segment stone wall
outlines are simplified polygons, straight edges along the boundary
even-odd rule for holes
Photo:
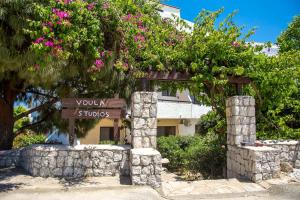
[[[242,147],[232,146],[228,146],[227,157],[227,178],[247,178],[255,182],[259,182],[260,181],[279,177],[280,171],[280,165],[279,150],[269,147],[258,147],[250,146]]]
[[[141,148],[137,149],[132,149],[130,153],[130,169],[132,181],[133,186],[134,185],[149,185],[153,187],[160,187],[161,183],[161,174],[162,170],[161,155],[158,151],[152,148]]]
[[[129,154],[130,146],[104,145],[83,145],[72,147],[60,145],[33,145],[22,150],[21,155],[21,166],[33,176],[48,177],[74,177],[97,176],[129,175]]]
[[[12,167],[19,166],[20,157],[20,153],[21,149],[15,149],[17,150],[12,150],[0,151],[0,168]]]
[[[255,109],[255,101],[254,97],[248,96],[234,96],[226,99],[226,109],[227,131],[227,145],[235,145],[240,146],[242,142],[250,143],[254,144],[256,140]]]
[[[132,144],[133,148],[156,148],[157,123],[157,92],[136,92],[132,95],[131,116],[131,126],[132,130],[131,132],[132,140]]]
[[[283,162],[287,162],[291,164],[294,168],[296,168],[300,169],[300,141],[286,141],[270,140],[266,140],[264,141],[260,141],[266,146],[272,147],[280,151],[280,161]]]
[[[161,159],[161,155],[156,149],[157,139],[157,104],[158,98],[156,92],[136,92],[132,95],[131,116],[131,128],[132,146],[133,148],[130,152],[130,168],[131,180],[133,185],[149,185],[153,187],[161,187],[161,174],[162,168]]]
[[[280,162],[279,151],[271,147],[255,147],[256,137],[256,130],[255,107],[255,99],[250,96],[234,96],[226,99],[226,109],[227,131],[227,178],[247,178],[255,182],[274,178],[279,176],[280,168]]]
[[[160,187],[161,183],[161,172],[162,170],[161,155],[156,149],[157,125],[157,92],[135,92],[132,97],[131,114],[131,132],[132,146],[118,145],[80,145],[73,147],[61,145],[34,145],[24,148],[17,155],[12,152],[8,152],[2,153],[0,160],[0,165],[7,166],[13,163],[21,166],[33,176],[48,177],[74,177],[97,176],[131,175],[132,185],[149,185],[153,187]]]

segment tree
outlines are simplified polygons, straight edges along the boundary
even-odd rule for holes
[[[248,92],[256,97],[257,128],[259,137],[267,139],[275,138],[298,139],[300,138],[300,89],[299,91],[300,85],[300,53],[296,51],[290,51],[288,52],[281,53],[277,56],[269,57],[262,55],[257,55],[255,61],[251,67],[248,74],[251,78],[255,87],[249,88]]]
[[[242,28],[237,26],[233,21],[234,13],[230,15],[222,22],[218,25],[216,24],[216,20],[223,11],[222,8],[221,10],[214,12],[205,11],[201,12],[196,20],[193,32],[186,40],[184,49],[185,53],[184,59],[192,76],[192,81],[190,84],[190,91],[202,102],[213,107],[221,116],[225,117],[225,102],[226,98],[234,93],[233,88],[228,83],[228,76],[245,76],[252,63],[256,51],[255,48],[245,41],[252,33],[252,30],[246,35],[242,35]]]
[[[258,136],[264,138],[279,138],[300,139],[299,95],[300,59],[300,51],[293,47],[286,52],[281,49],[279,55],[272,57],[267,56],[259,52],[262,47],[256,47],[247,42],[241,36],[241,28],[236,26],[232,20],[232,16],[230,16],[216,28],[215,24],[215,20],[221,11],[216,13],[204,12],[198,18],[191,38],[186,39],[187,43],[185,51],[189,53],[185,62],[190,66],[191,73],[193,74],[193,81],[190,85],[191,91],[204,103],[213,107],[215,118],[225,119],[225,101],[227,97],[235,94],[232,87],[228,84],[227,77],[233,75],[250,77],[252,84],[244,88],[244,93],[256,97],[257,127]],[[286,37],[284,38],[285,33],[290,32],[292,28],[288,28],[280,37],[281,47],[287,44],[297,44],[299,39]],[[225,133],[225,123],[213,124],[214,130],[220,133]],[[207,119],[203,118],[206,122],[210,120],[210,115]],[[294,24],[289,27],[295,27],[295,19]]]
[[[60,115],[59,99],[63,97],[113,97],[117,95],[121,97],[129,96],[132,90],[136,87],[135,78],[143,76],[143,72],[150,68],[161,70],[165,70],[165,66],[175,65],[180,66],[180,60],[173,56],[177,46],[182,39],[183,34],[175,28],[175,22],[162,20],[157,11],[159,2],[139,0],[132,1],[112,0],[79,1],[60,0],[41,1],[35,0],[13,0],[0,2],[0,23],[1,27],[0,52],[1,56],[0,65],[0,79],[1,87],[0,106],[1,110],[0,119],[0,149],[10,149],[14,138],[13,125],[15,121],[24,117],[33,112],[38,112],[32,123],[25,128],[38,128],[42,130],[58,129],[65,130],[66,122],[61,120]],[[16,101],[24,101],[35,106],[27,111],[13,117],[13,106]],[[85,132],[93,123],[88,124],[78,123],[77,132]]]
[[[277,42],[280,48],[280,52],[284,52],[292,50],[296,50],[299,51],[300,49],[300,16],[295,16],[292,22],[289,24],[287,29],[281,33],[282,34],[278,37]]]
[[[5,149],[11,149],[14,136],[13,132],[14,122],[21,118],[13,115],[14,103],[19,99],[24,97],[23,93],[25,89],[34,85],[46,85],[51,82],[56,78],[55,73],[53,73],[54,66],[49,62],[49,68],[42,73],[32,74],[32,66],[34,66],[34,62],[39,58],[30,50],[31,41],[30,37],[24,33],[23,29],[28,27],[27,19],[31,17],[33,9],[33,1],[27,0],[13,0],[11,1],[1,1],[0,4],[0,111],[0,150]]]

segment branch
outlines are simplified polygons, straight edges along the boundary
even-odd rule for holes
[[[45,103],[32,109],[27,111],[20,114],[15,117],[14,118],[14,122],[24,117],[25,117],[34,112],[39,111],[45,108],[54,104],[60,100],[58,98],[54,98],[48,102]]]
[[[38,121],[31,124],[29,124],[25,125],[18,130],[14,133],[15,135],[16,136],[22,133],[22,131],[23,131],[29,128],[29,127],[33,127],[36,126],[47,119],[51,113],[53,113],[54,112],[50,112],[50,113],[48,113],[45,117]]]
[[[31,91],[26,91],[26,93],[36,94],[37,95],[44,96],[50,98],[57,98],[48,94],[40,93],[42,92],[37,91],[29,90]]]

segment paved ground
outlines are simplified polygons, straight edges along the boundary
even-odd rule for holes
[[[209,180],[204,181],[188,182],[181,181],[171,174],[164,174],[163,178],[164,182],[160,191],[157,191],[149,187],[136,187],[129,184],[128,178],[120,177],[109,177],[78,179],[67,179],[45,178],[32,177],[27,175],[22,171],[14,169],[0,169],[0,200],[85,200],[170,200],[213,199],[236,200],[240,199],[251,200],[277,200],[281,199],[292,200],[300,200],[300,184],[295,182],[293,178],[285,176],[280,179],[264,182],[259,185],[249,182],[239,181],[235,179]]]

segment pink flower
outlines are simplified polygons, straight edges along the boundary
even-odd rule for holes
[[[64,0],[64,3],[67,4],[72,2],[74,0]]]
[[[102,7],[103,9],[107,9],[111,6],[110,5],[108,2],[104,2],[106,3],[103,3]]]
[[[128,15],[122,17],[122,19],[126,21],[130,21],[132,17],[133,16],[129,13]]]
[[[141,13],[137,13],[134,17],[134,18],[138,18],[142,17],[142,14]]]
[[[44,39],[44,37],[39,37],[41,38],[37,38],[34,43],[39,44],[37,43],[41,43]]]
[[[137,23],[137,24],[140,28],[143,24],[143,21],[139,20]]]
[[[101,68],[104,66],[104,62],[100,59],[96,59],[94,65],[95,63],[96,68],[100,69]]]
[[[240,45],[238,42],[234,41],[232,42],[232,46],[237,47],[241,46]]]
[[[54,8],[53,7],[52,12],[56,14],[60,19],[61,20],[65,18],[68,18],[69,17],[69,13],[64,11],[60,11],[59,9]]]
[[[52,41],[48,41],[44,43],[46,45],[44,46],[53,47],[54,45],[54,43]]]
[[[128,63],[123,63],[123,69],[126,69],[124,70],[128,69],[128,65],[129,67]]]
[[[145,37],[144,36],[139,34],[139,35],[134,36],[134,41],[136,42],[141,41],[139,42],[144,42],[145,41]]]
[[[95,2],[88,4],[87,7],[88,10],[93,10],[96,4]]]

